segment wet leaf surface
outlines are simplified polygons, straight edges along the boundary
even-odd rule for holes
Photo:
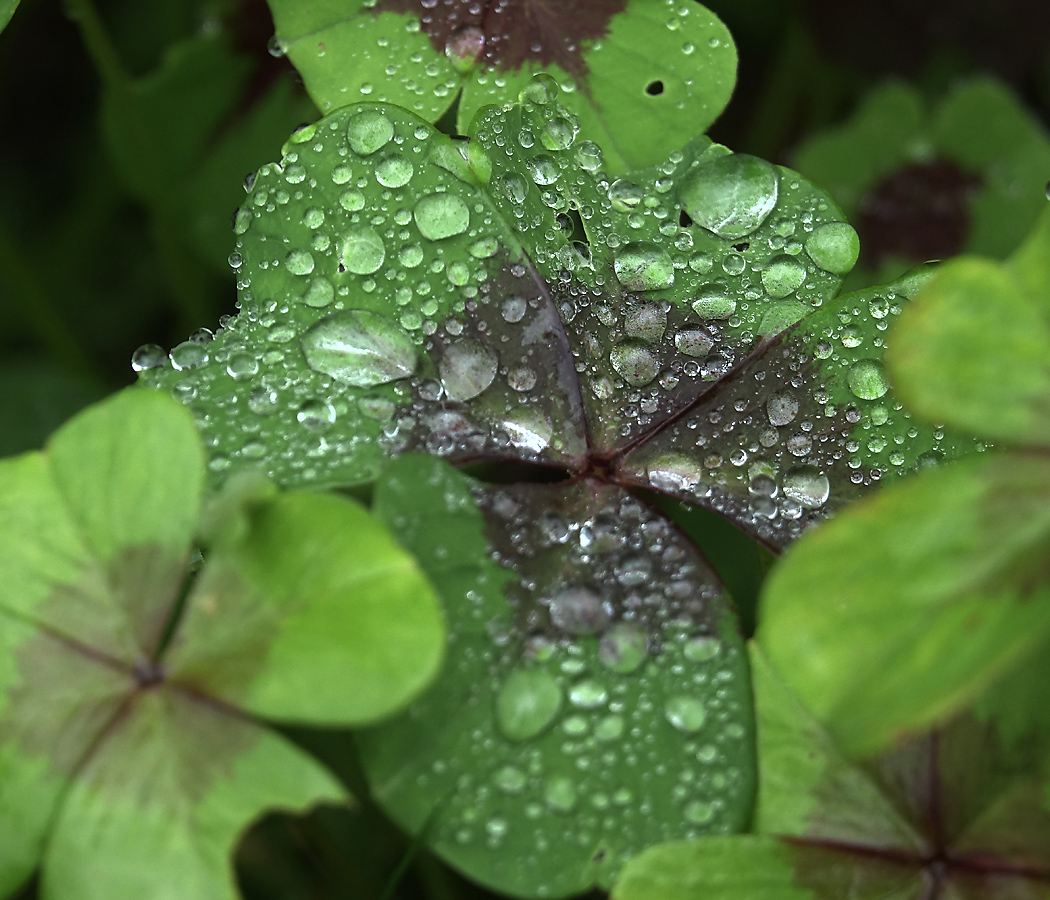
[[[526,478],[569,480],[483,489],[471,502],[486,522],[486,544],[453,530],[432,529],[433,551],[489,561],[491,585],[476,593],[513,648],[548,629],[589,628],[585,665],[600,665],[600,644],[627,614],[673,653],[660,616],[699,614],[673,598],[679,569],[646,556],[646,528],[670,543],[677,529],[638,498],[643,488],[714,511],[776,550],[877,483],[971,449],[973,444],[911,421],[895,400],[881,361],[887,327],[926,278],[921,274],[881,288],[835,298],[837,287],[858,256],[857,238],[824,195],[790,171],[697,138],[658,165],[620,178],[605,171],[601,148],[576,133],[553,80],[541,76],[528,84],[519,106],[487,109],[476,118],[469,144],[451,140],[405,110],[373,102],[342,109],[291,137],[281,162],[261,168],[235,221],[241,312],[217,333],[172,348],[143,347],[133,361],[147,383],[169,389],[192,409],[209,447],[213,481],[255,468],[293,486],[348,486],[375,481],[390,458],[419,450],[455,464],[510,464]],[[501,714],[489,686],[522,678],[521,691],[536,688],[535,721],[558,716],[572,690],[559,658],[525,665],[462,609],[464,585],[442,590],[452,625],[452,661],[436,708],[405,721],[404,754],[469,759],[486,753]],[[417,831],[433,812],[436,847],[471,875],[512,893],[528,891],[525,869],[509,870],[497,845],[532,834],[526,798],[478,783],[454,795],[455,813],[435,812],[435,794],[455,788],[452,776],[431,774],[433,790],[408,792],[410,765],[403,783],[386,770],[375,776],[397,819]],[[552,896],[606,882],[625,855],[663,837],[657,816],[628,829],[629,845],[604,845],[591,798],[579,797],[564,825],[606,851],[597,870],[579,845],[566,845],[565,875],[530,852],[523,856]],[[686,591],[720,611],[725,600],[709,566],[686,540],[681,565],[703,572]],[[751,764],[743,762],[737,792],[708,830],[744,826]],[[669,701],[665,685],[627,674],[622,688],[656,710]],[[586,544],[594,521],[612,519],[610,541],[642,543],[608,556]],[[531,778],[528,746],[492,744],[501,763]],[[704,623],[732,647],[734,625],[719,614]],[[474,716],[452,736],[441,729],[453,713]],[[504,596],[493,560],[516,573]],[[534,530],[557,521],[566,544]],[[485,702],[440,705],[488,690]],[[551,727],[538,741],[574,742]],[[401,536],[424,561],[425,548]],[[593,789],[611,805],[614,792]],[[547,668],[554,682],[534,682]],[[689,721],[689,703],[675,717]]]
[[[339,498],[314,495],[269,498],[254,505],[243,532],[211,547],[200,573],[189,564],[204,479],[203,453],[192,420],[169,396],[133,388],[79,414],[53,436],[44,452],[18,456],[0,464],[0,563],[6,576],[0,590],[0,823],[0,892],[11,893],[39,866],[43,892],[53,898],[237,897],[228,856],[245,826],[268,809],[300,810],[316,803],[345,800],[344,790],[319,764],[253,717],[264,714],[290,721],[347,725],[368,722],[403,705],[427,682],[440,661],[443,627],[432,593],[417,567],[363,508]]]
[[[623,861],[656,840],[741,830],[748,818],[754,785],[749,681],[743,647],[716,576],[688,539],[667,520],[619,488],[585,478],[573,484],[486,486],[469,480],[433,457],[405,456],[391,466],[377,488],[375,508],[422,564],[448,603],[451,634],[450,663],[434,687],[398,721],[358,735],[374,795],[409,832],[421,831],[435,849],[474,878],[517,896],[565,896],[597,884],[608,886]]]
[[[306,6],[285,0],[271,0],[278,52],[287,52],[320,109],[325,113],[360,100],[386,101],[407,108],[433,123],[458,99],[457,124],[465,135],[474,116],[484,105],[513,102],[536,72],[547,72],[562,86],[562,101],[580,120],[552,140],[556,143],[579,127],[585,137],[603,142],[610,170],[619,172],[653,163],[708,127],[729,101],[736,74],[736,50],[729,32],[718,18],[701,5],[645,0],[586,0],[565,5],[523,0],[495,3],[431,3],[426,0],[393,0],[315,3]]]
[[[630,862],[612,894],[618,900],[768,897],[817,898],[851,897],[978,898],[1042,898],[1050,895],[1050,865],[1046,853],[1050,831],[1050,804],[1047,800],[1046,738],[1028,729],[1022,736],[1004,727],[1000,691],[977,718],[967,713],[936,732],[861,763],[848,763],[825,728],[809,716],[759,651],[752,647],[762,780],[754,835],[712,838],[657,846]]]

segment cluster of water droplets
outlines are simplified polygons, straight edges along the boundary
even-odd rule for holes
[[[486,519],[493,558],[511,574],[502,599],[486,602],[483,591],[470,591],[454,615],[450,680],[474,687],[462,715],[476,724],[468,740],[472,751],[426,748],[431,763],[405,789],[444,798],[434,825],[436,843],[452,859],[512,846],[516,865],[535,872],[551,871],[553,858],[578,871],[581,862],[611,873],[629,856],[656,841],[738,830],[744,824],[750,799],[753,758],[749,690],[742,644],[732,629],[716,577],[689,541],[669,521],[620,489],[586,482],[574,485],[528,485],[476,488],[473,495]],[[425,715],[426,698],[408,711],[408,718]]]

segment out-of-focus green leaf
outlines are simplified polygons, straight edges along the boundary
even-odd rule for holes
[[[1050,320],[1005,268],[989,260],[962,258],[945,263],[896,325],[887,361],[902,401],[918,416],[990,439],[1024,445],[1050,444]]]
[[[0,32],[8,24],[19,4],[19,0],[0,0]]]
[[[657,516],[616,487],[473,484],[439,459],[411,455],[392,462],[376,489],[376,510],[420,561],[445,599],[451,630],[450,662],[435,685],[400,718],[357,736],[374,796],[409,833],[417,833],[469,877],[517,897],[559,897],[610,882],[625,859],[651,843],[679,837],[742,829],[749,814],[753,790],[750,690],[743,647],[713,574],[694,550]],[[647,603],[636,607],[637,587],[648,578]],[[668,585],[669,566],[687,580]]]
[[[271,0],[278,41],[301,73],[313,99],[324,113],[363,99],[389,102],[411,110],[429,121],[436,121],[463,90],[457,115],[459,132],[466,133],[473,116],[485,105],[513,102],[537,72],[548,72],[563,86],[562,102],[576,117],[583,136],[601,142],[610,173],[652,165],[707,128],[727,104],[735,81],[736,51],[730,34],[718,18],[703,6],[646,0],[553,4],[517,2],[494,8],[421,4],[413,0],[301,3]],[[551,142],[565,139],[552,133]]]
[[[759,633],[760,643],[789,685],[828,727],[849,755],[867,754],[890,745],[898,737],[947,719],[1039,644],[1050,628],[1050,602],[1045,553],[1050,531],[1050,516],[1044,499],[1050,492],[1050,464],[1036,456],[991,457],[958,463],[891,488],[844,513],[787,554],[767,580]]]

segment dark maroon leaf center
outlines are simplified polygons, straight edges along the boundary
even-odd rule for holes
[[[376,13],[387,11],[418,14],[422,28],[438,52],[448,55],[453,63],[468,68],[473,60],[500,71],[519,70],[531,63],[544,67],[556,65],[579,81],[587,73],[582,54],[585,44],[606,36],[610,19],[625,9],[627,0],[462,0],[382,0],[373,8]]]

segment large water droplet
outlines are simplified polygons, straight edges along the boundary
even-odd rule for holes
[[[549,150],[564,150],[571,146],[578,132],[578,124],[565,116],[554,116],[545,123],[540,133],[540,139],[543,146]]]
[[[778,178],[775,168],[764,160],[745,154],[734,154],[715,159],[693,170],[684,180],[680,190],[680,199],[686,211],[694,222],[725,238],[737,238],[748,234],[760,226],[776,205],[778,190]]]
[[[306,275],[313,272],[315,263],[312,254],[307,251],[299,250],[293,250],[286,256],[285,263],[286,268],[292,273],[296,275]]]
[[[562,692],[554,678],[542,669],[517,669],[508,676],[498,692],[495,703],[496,720],[500,730],[509,740],[522,741],[537,736],[551,724],[557,715],[562,703]]]
[[[398,188],[408,183],[413,175],[413,164],[403,156],[394,154],[386,157],[377,164],[375,172],[377,181],[384,186],[392,188]]]
[[[665,716],[670,724],[677,729],[685,733],[695,733],[702,728],[706,719],[706,711],[702,702],[696,698],[685,695],[675,695],[668,700],[665,706]]]
[[[805,243],[806,252],[821,269],[839,275],[844,275],[851,271],[857,260],[860,249],[859,237],[854,229],[846,223],[828,223],[817,228],[810,234]]]
[[[703,318],[720,320],[729,318],[736,310],[738,301],[730,295],[726,286],[719,282],[703,284],[697,294],[692,304],[694,311]]]
[[[414,218],[421,234],[431,240],[439,240],[463,233],[469,226],[470,216],[467,204],[458,196],[447,193],[437,193],[425,196],[419,200],[414,209]]]
[[[562,590],[551,599],[549,609],[551,620],[555,627],[564,632],[575,635],[587,635],[602,631],[609,624],[609,613],[605,608],[600,596],[591,589],[583,587],[570,587]]]
[[[353,116],[350,120],[347,127],[347,139],[354,152],[362,156],[367,156],[377,151],[387,144],[393,137],[394,133],[393,123],[379,111],[364,111]]]
[[[877,399],[886,394],[889,389],[889,382],[881,363],[871,359],[863,359],[857,361],[850,367],[847,378],[849,387],[853,394],[859,398],[870,400]]]
[[[340,264],[346,271],[362,275],[375,273],[382,265],[386,254],[385,245],[380,235],[370,226],[358,226],[351,229],[343,239],[340,254]]]
[[[794,257],[787,255],[774,257],[762,272],[762,282],[768,294],[775,298],[782,298],[794,292],[804,282],[806,275],[805,267]]]
[[[628,384],[634,387],[641,387],[649,383],[659,374],[660,368],[658,359],[644,342],[632,340],[628,340],[615,345],[610,352],[610,361],[613,368]]]
[[[439,371],[442,384],[449,399],[460,402],[468,400],[480,394],[493,382],[498,366],[498,358],[495,352],[479,341],[471,338],[462,338],[449,345],[439,363]]]
[[[767,401],[766,406],[767,415],[771,424],[775,426],[781,426],[789,424],[796,416],[800,407],[799,401],[794,395],[786,391],[774,393]]]
[[[168,360],[168,355],[161,346],[154,344],[146,344],[141,346],[133,353],[131,362],[133,370],[137,372],[143,370],[162,367],[166,365]]]
[[[613,182],[609,188],[609,196],[613,209],[622,212],[629,212],[633,210],[640,204],[644,197],[644,191],[638,184],[624,179],[620,179]]]
[[[640,667],[648,655],[646,634],[640,627],[627,623],[619,623],[611,628],[601,639],[599,646],[599,658],[603,665],[615,672],[625,674],[632,672]]]
[[[315,370],[356,387],[371,387],[409,377],[417,366],[417,350],[410,335],[388,318],[368,310],[343,310],[323,318],[305,332],[300,343],[308,364]]]
[[[318,399],[309,399],[302,405],[297,413],[297,419],[303,426],[312,431],[320,433],[326,431],[335,422],[336,414],[334,407],[326,401]]]
[[[804,508],[813,509],[821,507],[828,499],[830,491],[829,479],[814,466],[805,465],[790,469],[785,475],[783,481],[783,490],[784,494],[801,504]]]
[[[170,359],[173,367],[178,370],[199,366],[208,360],[208,353],[207,346],[203,343],[189,340],[181,343],[172,349],[170,353]]]
[[[573,706],[583,709],[595,709],[604,705],[608,699],[608,693],[605,687],[596,681],[588,679],[577,683],[570,689],[569,696],[570,702]]]
[[[544,800],[552,809],[562,812],[569,812],[574,808],[577,801],[576,790],[571,779],[561,776],[549,778],[544,787]]]
[[[713,347],[713,342],[709,334],[701,330],[686,330],[675,334],[675,345],[678,351],[689,357],[699,358],[705,357]]]
[[[658,303],[644,303],[629,307],[625,315],[624,324],[624,331],[629,337],[636,338],[649,343],[655,343],[661,340],[666,330],[667,318],[667,313],[663,305]]]
[[[317,276],[311,279],[308,289],[303,298],[306,305],[315,308],[321,308],[329,305],[334,299],[335,293],[333,285],[325,278],[321,276]]]
[[[624,287],[638,291],[653,290],[669,286],[674,283],[674,270],[672,261],[669,254],[654,244],[642,242],[627,243],[614,258],[614,268],[617,278]]]
[[[527,777],[524,772],[512,766],[506,766],[495,772],[494,781],[498,789],[508,794],[520,794],[527,784]]]

